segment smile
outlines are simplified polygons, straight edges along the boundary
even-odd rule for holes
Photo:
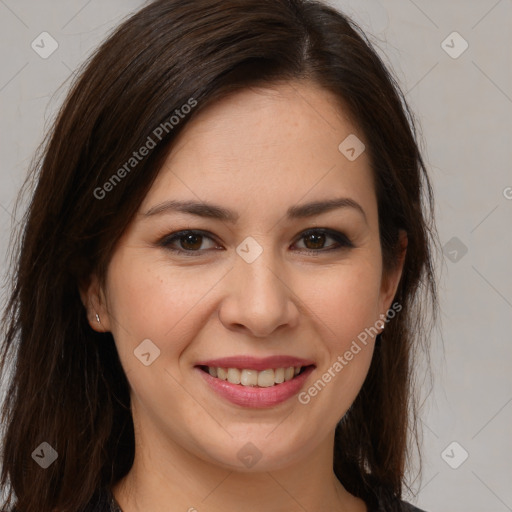
[[[288,401],[305,387],[306,381],[316,367],[314,364],[295,366],[280,366],[284,361],[273,361],[278,363],[275,368],[269,368],[260,361],[252,364],[246,361],[242,363],[237,357],[236,366],[219,366],[208,364],[195,365],[194,369],[205,384],[207,389],[214,393],[211,397],[217,397],[234,405],[245,408],[271,408]],[[228,360],[224,359],[223,361],[217,360],[217,364],[226,364]],[[249,368],[260,365],[260,369]],[[294,359],[295,364],[302,362]],[[236,363],[233,360],[229,360],[230,364]]]
[[[204,366],[200,366],[201,370],[208,373],[213,377],[234,384],[238,384],[249,387],[260,387],[264,388],[276,386],[293,379],[308,367],[306,366],[293,366],[262,370],[231,368]]]

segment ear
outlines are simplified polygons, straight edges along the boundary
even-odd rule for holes
[[[407,250],[408,240],[407,233],[403,230],[399,230],[399,239],[398,243],[399,247],[397,258],[394,267],[385,274],[382,278],[380,297],[380,302],[381,314],[385,316],[391,305],[391,303],[395,295],[401,278]]]
[[[105,296],[101,287],[99,279],[95,273],[86,280],[82,280],[79,285],[79,289],[81,300],[87,312],[87,318],[92,329],[98,332],[106,332],[110,331],[110,323],[107,309]],[[98,323],[97,314],[100,320]]]

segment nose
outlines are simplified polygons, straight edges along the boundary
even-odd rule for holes
[[[286,274],[282,267],[277,263],[270,250],[264,250],[254,262],[248,263],[238,256],[235,261],[235,266],[225,280],[226,293],[219,310],[219,318],[227,329],[239,331],[248,331],[253,337],[270,337],[277,329],[292,328],[298,324],[300,314],[297,305],[298,299],[292,288],[286,281]]]

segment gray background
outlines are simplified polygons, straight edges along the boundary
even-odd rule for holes
[[[398,79],[420,123],[423,151],[433,180],[437,203],[437,220],[444,256],[437,262],[440,273],[441,325],[432,338],[432,360],[436,381],[431,394],[425,386],[423,413],[423,478],[412,483],[414,494],[405,497],[430,512],[498,512],[512,510],[512,427],[512,383],[509,375],[512,361],[512,273],[509,265],[512,246],[510,225],[512,209],[512,0],[414,0],[331,0],[331,4],[344,10],[366,29]],[[0,105],[1,109],[0,228],[1,269],[5,274],[10,230],[21,214],[13,215],[14,201],[36,147],[41,141],[57,108],[63,100],[73,71],[121,20],[144,3],[137,0],[0,0]],[[45,30],[58,42],[58,49],[46,59],[41,58],[30,45]],[[451,34],[455,31],[470,45],[462,54],[463,40]]]

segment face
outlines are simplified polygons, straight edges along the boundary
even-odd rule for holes
[[[95,329],[111,331],[131,388],[132,412],[140,436],[164,449],[181,450],[222,467],[251,471],[245,455],[258,457],[257,470],[273,470],[309,456],[329,437],[360,391],[371,361],[375,336],[392,301],[400,276],[400,266],[392,273],[383,275],[376,197],[367,153],[363,151],[354,161],[337,148],[351,133],[367,144],[362,134],[350,121],[339,102],[326,91],[306,82],[242,91],[207,108],[184,128],[135,218],[118,245],[109,266],[105,288],[100,290],[94,278],[88,290],[88,300],[101,314],[101,326],[91,319]],[[189,203],[188,209],[175,207],[179,201]],[[329,209],[324,204],[330,200],[338,203]],[[322,206],[305,208],[311,202]]]

